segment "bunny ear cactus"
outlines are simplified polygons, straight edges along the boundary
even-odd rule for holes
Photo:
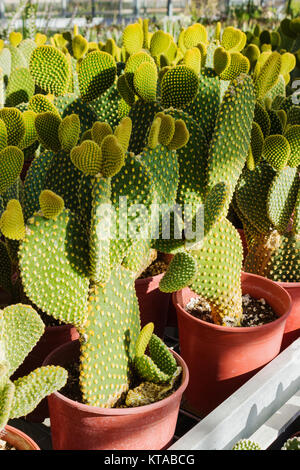
[[[9,419],[16,418],[26,415],[32,411],[43,398],[64,386],[67,379],[67,373],[63,368],[56,366],[52,366],[42,367],[31,372],[28,376],[20,378],[15,381],[10,380],[11,376],[21,364],[40,338],[44,330],[44,326],[38,314],[28,305],[16,304],[6,308],[0,312],[0,433]]]
[[[102,407],[112,407],[129,388],[135,352],[135,345],[140,329],[139,311],[134,284],[135,278],[151,261],[150,232],[137,239],[137,234],[142,234],[146,226],[151,227],[150,209],[152,204],[166,199],[171,201],[175,200],[178,178],[178,166],[175,149],[184,145],[188,139],[188,133],[184,124],[170,116],[162,115],[156,118],[157,132],[150,133],[148,146],[139,157],[127,151],[131,130],[131,119],[125,117],[114,130],[106,123],[95,122],[90,133],[90,138],[73,147],[69,155],[65,154],[79,175],[79,200],[82,205],[77,212],[84,212],[85,226],[79,217],[67,208],[66,200],[52,190],[44,189],[39,196],[39,210],[27,220],[25,235],[20,245],[19,262],[23,285],[27,296],[44,311],[61,321],[74,324],[79,330],[81,335],[80,385],[85,403]],[[127,210],[127,222],[125,226],[120,202],[126,198]],[[41,172],[49,172],[46,167],[53,164],[53,155],[49,163],[44,153]],[[137,214],[135,207],[141,203],[148,210]],[[166,181],[172,179],[172,189],[166,194]],[[37,174],[37,167],[32,172]],[[48,249],[55,245],[55,250]]]

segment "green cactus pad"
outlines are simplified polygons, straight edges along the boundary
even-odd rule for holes
[[[128,54],[131,55],[141,50],[143,46],[143,41],[144,37],[143,30],[140,24],[136,23],[137,24],[131,24],[125,27],[123,31],[122,38],[122,42],[125,49]]]
[[[203,25],[199,23],[195,23],[187,28],[184,33],[184,40],[183,38],[185,48],[188,49],[198,45],[200,42],[207,43],[208,38],[207,31],[204,25]]]
[[[298,173],[296,168],[287,167],[277,173],[269,189],[267,205],[268,216],[272,223],[279,232],[283,233],[287,230],[295,205],[300,185]]]
[[[245,35],[243,32],[236,28],[229,26],[224,29],[222,36],[221,43],[221,45],[227,50],[233,52],[239,52],[244,48],[245,42]]]
[[[291,150],[290,156],[287,164],[291,167],[297,167],[300,163],[300,125],[290,125],[284,135],[288,142]]]
[[[134,76],[136,72],[141,65],[145,63],[149,63],[153,65],[155,65],[154,59],[147,53],[143,51],[134,54],[129,57],[126,63],[125,69],[124,72],[126,82],[130,90],[131,88],[132,92],[135,92],[134,85]]]
[[[242,315],[242,301],[240,276],[242,264],[242,255],[243,251],[240,237],[237,231],[227,219],[222,219],[219,223],[215,225],[204,239],[204,241],[200,249],[190,251],[192,255],[196,260],[198,269],[195,277],[190,286],[193,291],[209,302],[211,306],[214,323],[226,326],[239,326]],[[230,258],[230,269],[227,263]]]
[[[38,114],[46,112],[51,112],[58,115],[58,111],[56,107],[53,103],[47,96],[40,94],[35,94],[30,100],[28,106],[28,110],[34,111],[34,112]]]
[[[264,141],[264,137],[261,129],[259,125],[254,121],[252,125],[251,136],[251,151],[253,156],[254,162],[255,166],[256,165],[260,162],[262,155]]]
[[[215,185],[211,190],[207,196],[205,200],[204,209],[204,236],[206,236],[209,232],[215,225],[221,221],[222,217],[225,217],[227,213],[227,205],[228,199],[231,189],[229,185],[227,185],[223,182],[222,182]]]
[[[265,139],[263,149],[263,155],[266,161],[276,170],[282,170],[286,166],[291,154],[291,149],[289,143],[285,137],[281,135],[270,135]]]
[[[32,163],[27,173],[26,178],[24,184],[24,215],[25,221],[35,213],[39,208],[39,197],[40,193],[44,186],[44,181],[54,153],[50,151],[45,151],[37,156]]]
[[[41,143],[45,148],[54,152],[58,152],[61,148],[61,144],[58,133],[60,125],[62,121],[60,117],[56,114],[51,112],[46,112],[37,115],[35,121],[35,125],[38,138]]]
[[[155,101],[156,97],[157,82],[158,76],[157,69],[155,65],[149,62],[145,62],[140,65],[137,69],[134,74],[134,88],[139,97],[145,101],[149,102],[150,101]]]
[[[105,137],[113,134],[111,127],[108,123],[104,122],[95,122],[92,127],[91,132],[92,140],[100,147],[101,147],[102,142]]]
[[[132,122],[130,118],[126,117],[121,120],[119,124],[116,128],[114,132],[114,134],[116,137],[119,143],[122,147],[125,152],[128,150],[129,143],[132,129]]]
[[[277,52],[273,52],[268,58],[264,64],[261,68],[254,82],[255,86],[256,94],[258,100],[264,98],[266,94],[270,91],[277,82],[281,71],[281,55]]]
[[[23,114],[22,114],[25,126],[25,132],[23,137],[18,146],[22,149],[27,149],[33,145],[36,142],[37,138],[37,134],[35,126],[35,121],[36,115],[33,111],[29,110],[23,112]]]
[[[140,332],[136,342],[135,349],[135,357],[141,357],[143,356],[145,352],[154,330],[154,325],[151,321],[150,323],[146,324]]]
[[[35,91],[35,85],[33,80],[28,69],[26,68],[20,68],[13,71],[10,76],[6,90],[6,106],[14,107],[21,103],[27,103],[33,95]]]
[[[125,160],[125,155],[123,147],[120,144],[115,136],[108,135],[104,139],[102,143],[101,149],[102,155],[102,162],[101,171],[102,175],[106,178],[111,177],[118,173],[124,164]]]
[[[0,151],[0,194],[3,195],[6,191],[17,179],[21,173],[24,161],[24,156],[22,151],[18,148],[14,146],[9,146]]]
[[[256,443],[250,440],[242,439],[235,444],[235,445],[232,450],[261,450],[261,447]]]
[[[230,64],[231,60],[231,56],[229,52],[225,50],[222,46],[220,46],[215,50],[213,59],[214,63],[214,67],[213,67],[217,75],[221,75],[221,74]]]
[[[68,85],[70,78],[70,67],[66,56],[56,47],[49,45],[43,45],[36,48],[33,52],[30,59],[29,68],[31,74],[37,86],[48,93],[52,93],[57,96],[64,94],[67,90]]]
[[[192,255],[187,252],[181,252],[175,254],[171,261],[165,274],[161,280],[159,285],[159,289],[163,292],[172,293],[170,292],[175,292],[189,285],[192,281],[196,274],[197,270],[197,265],[195,260]]]
[[[41,367],[35,370],[25,377],[17,379],[14,383],[15,389],[10,418],[18,418],[26,415],[33,411],[41,400],[47,396],[63,387],[67,381],[67,371],[61,367],[57,366],[48,366],[44,367]]]
[[[12,108],[4,108],[0,109],[0,118],[4,123],[6,127],[7,131],[7,145],[17,146],[22,139],[25,133],[25,126],[23,118],[21,112],[16,108],[10,107]]]
[[[62,198],[51,191],[49,190],[43,190],[40,195],[39,198],[40,207],[43,215],[45,217],[48,219],[53,219],[55,220],[59,214],[63,211],[64,207],[64,202]]]
[[[135,100],[135,95],[131,88],[129,86],[125,77],[125,74],[122,74],[118,79],[117,84],[117,88],[121,96],[128,105],[131,106],[134,104]]]
[[[141,100],[137,100],[131,108],[129,115],[131,119],[132,123],[132,131],[130,141],[129,150],[135,153],[135,154],[139,154],[147,144],[147,136],[148,130],[152,124],[156,113],[162,111],[161,107],[155,102],[147,103]]]
[[[221,97],[220,84],[220,80],[214,71],[210,69],[206,69],[200,77],[200,84],[198,93],[192,103],[184,107],[183,110],[193,118],[200,126],[206,136],[208,143],[211,139],[219,109]]]
[[[97,120],[106,122],[110,124],[110,126],[115,127],[119,122],[119,117],[118,108],[120,97],[116,84],[114,84],[97,99],[90,103],[92,109],[96,112],[97,116]]]
[[[111,55],[105,52],[95,51],[88,54],[83,60],[80,65],[78,76],[80,93],[83,100],[88,102],[97,98],[113,85],[116,77],[117,70],[115,62]]]
[[[164,74],[161,84],[161,98],[162,106],[166,108],[172,107],[180,109],[193,101],[197,94],[199,87],[199,80],[197,74],[191,69],[183,65],[179,65],[171,69]]]
[[[274,178],[275,176],[275,172],[270,165],[265,162],[263,162],[256,167],[254,171],[245,171],[236,190],[236,199],[239,209],[247,220],[261,233],[268,233],[271,228],[271,223],[268,218],[267,206],[268,194]]]
[[[73,55],[76,60],[80,59],[85,55],[88,50],[88,42],[81,34],[77,35],[72,39],[72,47]]]
[[[6,379],[6,383],[2,386],[4,387],[0,387],[0,434],[1,436],[1,432],[8,421],[10,417],[10,414],[13,401],[14,391],[15,391],[14,386],[12,382]],[[1,382],[1,376],[0,378],[0,384]]]
[[[247,75],[242,75],[233,81],[226,92],[221,105],[210,147],[208,159],[208,192],[219,182],[224,182],[231,187],[231,191],[228,195],[228,207],[236,184],[245,164],[250,144],[251,133],[254,110],[254,93],[252,81]]]
[[[13,199],[8,202],[6,209],[3,213],[0,220],[0,229],[3,235],[7,238],[14,240],[22,240],[25,236],[25,228],[24,219],[23,215],[22,208],[19,201],[15,199]]]
[[[90,255],[90,276],[93,282],[97,284],[103,285],[110,279],[110,241],[111,235],[110,231],[112,222],[111,203],[110,197],[111,195],[111,183],[110,179],[95,177],[92,181],[92,196],[89,237]]]
[[[260,127],[264,137],[265,138],[270,134],[271,124],[271,122],[269,116],[267,112],[263,107],[263,106],[256,102],[255,106],[254,115],[254,122],[256,122]]]
[[[9,365],[8,376],[11,376],[18,368],[21,365],[28,354],[33,348],[44,332],[44,324],[33,308],[28,305],[16,304],[5,308],[0,314],[0,337],[4,344],[5,358]]]
[[[250,67],[250,63],[247,57],[243,56],[241,53],[237,52],[232,52],[230,55],[230,62],[226,69],[220,74],[220,78],[223,80],[232,80],[239,76],[239,75],[243,73],[246,74],[249,72]]]
[[[26,294],[33,303],[53,317],[61,321],[79,326],[84,322],[87,312],[87,297],[89,281],[88,277],[89,269],[89,258],[87,241],[79,220],[66,209],[54,220],[37,215],[28,220],[28,229],[21,245],[19,255],[22,280]],[[56,246],[55,252],[51,250],[51,246]]]
[[[134,354],[134,348],[139,332],[140,327],[138,303],[136,298],[133,278],[128,270],[122,267],[117,267],[111,274],[110,281],[103,287],[93,286],[89,296],[88,318],[84,326],[85,338],[81,346],[81,357],[80,384],[85,403],[93,406],[104,407],[112,407],[118,400],[122,394],[128,390],[131,364]]]
[[[62,149],[67,152],[71,151],[73,147],[77,144],[79,138],[80,132],[80,122],[79,118],[76,114],[72,114],[67,116],[60,122],[58,130],[58,135],[61,145]]]

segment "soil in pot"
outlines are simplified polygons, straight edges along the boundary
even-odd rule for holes
[[[155,326],[155,334],[163,339],[164,331],[166,326],[169,306],[171,298],[171,294],[164,293],[159,290],[159,283],[168,265],[168,258],[163,254],[159,253],[157,258],[153,262],[141,275],[139,279],[136,280],[135,284],[136,294],[138,299],[140,311],[141,325],[143,328],[148,322],[153,322]]]
[[[58,450],[159,450],[169,446],[173,438],[177,421],[180,404],[183,392],[187,386],[189,374],[185,362],[174,352],[178,364],[182,369],[182,379],[177,390],[167,397],[148,405],[129,408],[100,408],[83,404],[66,397],[59,392],[54,393],[48,397],[50,413],[53,449]],[[45,359],[44,365],[56,365],[60,364],[66,367],[69,363],[78,361],[80,346],[78,341],[74,341],[58,348]]]
[[[247,294],[242,297],[243,317],[240,327],[251,327],[260,326],[272,322],[278,318],[272,307],[267,303],[265,299],[256,299]],[[195,317],[210,323],[214,323],[212,318],[210,305],[204,300],[199,297],[195,297],[190,299],[185,308],[186,311]]]
[[[201,319],[187,312],[184,307],[197,295],[188,288],[173,294],[173,301],[177,311],[179,332],[180,352],[190,371],[190,380],[185,395],[186,400],[194,411],[201,416],[205,416],[209,413],[233,393],[279,353],[286,321],[290,313],[291,307],[291,299],[288,293],[274,282],[259,276],[242,272],[242,287],[243,295],[247,294],[258,301],[263,298],[274,311],[277,319],[261,324],[261,318],[255,314],[257,326],[253,326],[254,316],[250,316],[251,326],[234,327],[217,325]]]

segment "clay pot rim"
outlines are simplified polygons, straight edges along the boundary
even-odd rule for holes
[[[267,330],[271,329],[278,324],[282,323],[290,315],[292,306],[292,301],[291,297],[287,291],[281,286],[276,282],[264,277],[255,274],[244,272],[242,270],[242,283],[243,281],[243,276],[246,275],[254,280],[255,278],[262,279],[266,282],[274,285],[277,289],[281,290],[282,294],[286,296],[289,300],[289,307],[286,312],[275,320],[266,324],[258,326],[252,327],[229,327],[213,324],[200,319],[194,316],[189,313],[182,307],[179,296],[181,291],[174,292],[172,295],[172,300],[174,304],[180,311],[182,315],[197,322],[207,329],[211,329],[226,333],[238,333],[249,334],[250,332]],[[196,292],[194,296],[198,296]]]
[[[189,373],[187,365],[180,355],[174,351],[170,349],[176,360],[178,365],[182,366],[182,375],[181,384],[176,391],[169,396],[159,401],[150,404],[137,407],[127,408],[103,408],[84,404],[73,400],[65,396],[58,391],[54,392],[52,395],[70,405],[86,413],[97,415],[116,416],[122,416],[143,413],[161,408],[169,403],[183,394],[188,384],[189,378]],[[65,348],[70,343],[66,343],[53,350],[45,359],[42,365],[51,365],[51,356],[60,350]],[[71,342],[79,344],[79,339]]]
[[[281,287],[286,288],[300,288],[300,282],[284,282],[278,281],[272,281],[277,283],[275,284],[277,284]]]
[[[139,278],[135,280],[135,283],[139,285],[139,284],[148,283],[153,281],[153,279],[157,279],[163,277],[163,276],[165,273],[164,271],[163,273],[155,275],[156,276],[151,276],[144,278]]]
[[[29,450],[40,450],[40,448],[36,442],[30,437],[25,433],[17,428],[14,427],[9,425],[4,426],[4,430],[9,432],[19,437],[23,440],[27,442],[27,444],[32,448]],[[5,432],[3,436],[1,434],[1,439],[2,439],[7,442],[10,442],[9,439],[10,438],[6,439],[6,438]],[[24,450],[26,449],[22,449],[16,448],[18,450]]]

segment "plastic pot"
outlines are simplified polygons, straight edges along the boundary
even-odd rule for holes
[[[289,346],[293,342],[300,337],[300,282],[294,282],[296,283],[288,282],[277,282],[277,284],[283,288],[288,292],[291,297],[292,301],[292,305],[291,312],[286,322],[282,343],[281,350],[283,350]]]
[[[171,299],[171,295],[167,293],[164,293],[159,290],[159,283],[164,274],[163,273],[155,276],[142,279],[137,279],[135,282],[135,287],[139,305],[141,322],[142,327],[148,323],[153,322],[155,326],[154,333],[162,338],[164,334],[165,327],[167,323],[168,312]]]
[[[6,425],[4,429],[4,433],[2,434],[1,434],[0,438],[8,443],[12,446],[17,450],[40,450],[39,446],[28,436],[24,433],[18,429],[8,425]]]
[[[33,370],[41,366],[46,357],[55,349],[59,346],[68,342],[79,339],[79,335],[75,327],[71,325],[59,325],[61,326],[46,327],[43,335],[33,349],[28,355],[23,363],[12,376],[14,380],[29,374]],[[33,422],[43,422],[45,418],[49,417],[49,415],[47,399],[46,398],[40,402],[33,412],[26,416],[26,420]]]
[[[205,416],[234,392],[280,352],[281,343],[286,322],[291,310],[291,296],[278,284],[263,277],[247,273],[242,273],[242,288],[243,294],[247,293],[256,298],[264,298],[272,307],[278,316],[276,320],[268,324],[255,327],[224,327],[203,321],[187,313],[184,308],[191,298],[198,296],[187,288],[173,294],[173,301],[177,311],[178,319],[180,348],[181,354],[189,369],[190,379],[185,395],[188,402],[199,415]]]
[[[171,443],[174,434],[182,395],[188,383],[188,372],[186,364],[175,352],[175,358],[183,370],[182,382],[179,388],[170,396],[158,402],[146,406],[124,409],[99,408],[82,404],[67,398],[57,391],[48,397],[50,414],[53,449],[58,450],[157,450],[165,448]],[[58,348],[49,355],[44,362],[44,365],[65,365],[71,361],[77,360],[80,348],[79,341],[74,341]]]

